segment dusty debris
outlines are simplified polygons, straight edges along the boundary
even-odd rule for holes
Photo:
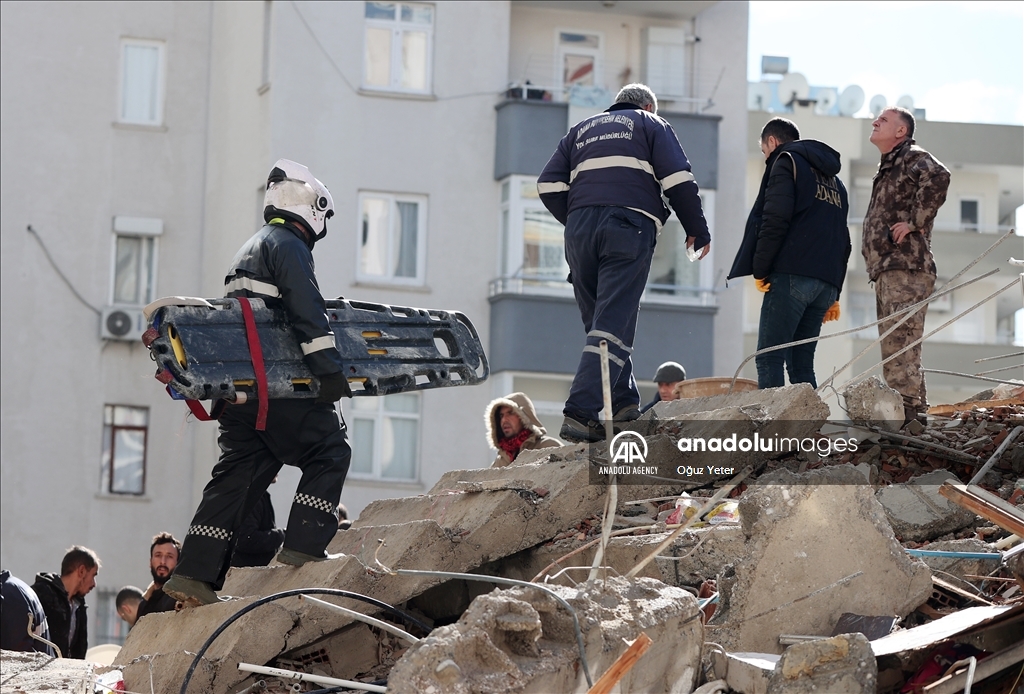
[[[876,495],[897,536],[904,541],[921,541],[934,539],[972,524],[975,516],[939,495],[939,487],[950,480],[957,481],[956,477],[947,471],[935,471],[912,479],[907,483],[881,488]]]
[[[874,376],[849,387],[841,392],[845,402],[847,414],[853,422],[871,424],[894,432],[899,430],[904,422],[904,409],[902,397],[898,392],[885,385],[879,377]]]
[[[824,639],[791,645],[783,652],[768,683],[767,694],[815,694],[822,691],[831,694],[875,694],[877,679],[877,664],[867,638],[861,633],[851,633]]]
[[[54,692],[72,692],[76,694],[93,694],[93,683],[95,676],[95,668],[93,664],[83,660],[69,659],[56,659],[41,653],[19,652],[4,650],[0,656],[0,681],[4,694],[50,694]]]
[[[539,590],[512,588],[477,597],[456,624],[438,629],[411,648],[392,670],[388,686],[396,691],[455,694],[485,694],[491,692],[570,692],[586,686],[570,615],[554,599]],[[577,610],[593,680],[608,669],[642,631],[654,641],[637,665],[620,682],[621,692],[689,692],[695,687],[704,635],[695,598],[686,592],[650,579],[611,578],[576,588],[551,586]]]
[[[882,509],[859,472],[848,466],[838,466],[797,475],[784,470],[772,473],[746,492],[739,507],[746,540],[743,553],[736,558],[734,575],[722,579],[720,586],[724,596],[720,614],[709,625],[710,638],[731,651],[781,653],[779,634],[828,635],[842,613],[906,615],[927,599],[931,591],[930,573],[926,565],[907,556],[895,538]]]

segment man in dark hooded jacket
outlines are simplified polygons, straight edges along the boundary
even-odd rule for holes
[[[763,127],[760,147],[766,159],[766,168],[758,196],[748,218],[744,238],[728,278],[752,274],[765,297],[762,304],[757,350],[819,336],[822,323],[839,317],[839,299],[851,249],[847,220],[849,207],[847,191],[837,176],[841,167],[839,153],[823,143],[812,140],[801,140],[797,126],[785,118],[773,118]],[[783,366],[785,362],[791,383],[808,383],[816,387],[813,363],[816,341],[767,353],[755,358],[759,388],[785,386]]]

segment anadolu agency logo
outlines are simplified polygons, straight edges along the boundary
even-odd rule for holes
[[[614,436],[611,442],[610,450],[611,456],[610,465],[600,466],[599,474],[642,474],[649,475],[656,474],[657,470],[656,466],[646,466],[646,460],[648,453],[648,447],[646,439],[635,432],[629,431],[622,431]]]

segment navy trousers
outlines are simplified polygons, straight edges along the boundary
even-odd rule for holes
[[[336,511],[350,463],[351,451],[334,404],[321,404],[309,399],[270,401],[265,432],[255,430],[257,402],[228,406],[221,417],[218,442],[221,454],[184,540],[180,559],[174,573],[209,583],[218,590],[222,587],[236,539],[235,534],[260,499],[284,464],[297,466],[302,472],[290,512],[284,543],[285,547],[316,556],[322,555],[338,529]]]
[[[785,343],[818,336],[821,332],[823,316],[837,299],[838,289],[827,282],[806,276],[778,273],[773,273],[767,278],[771,287],[764,297],[761,310],[757,350]],[[817,388],[814,370],[814,355],[817,341],[780,350],[755,357],[759,389],[784,386],[783,364],[785,363],[791,384],[808,383]]]
[[[631,360],[640,300],[647,282],[656,243],[657,230],[654,220],[637,211],[617,206],[594,206],[575,210],[568,215],[565,231],[565,252],[575,296],[587,334],[586,342],[564,411],[565,415],[582,420],[597,420],[603,404],[599,342],[605,339],[608,344],[613,413],[626,407],[639,405],[640,397],[633,374]]]

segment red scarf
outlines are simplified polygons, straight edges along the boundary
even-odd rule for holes
[[[498,443],[498,447],[505,452],[509,456],[510,460],[515,460],[524,442],[533,435],[533,431],[525,427],[516,436],[509,438],[499,439]]]

